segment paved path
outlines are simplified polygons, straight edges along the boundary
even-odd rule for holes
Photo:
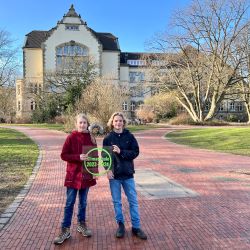
[[[61,246],[53,246],[53,238],[59,233],[65,199],[65,189],[63,185],[65,173],[65,163],[59,159],[61,147],[66,135],[60,132],[31,128],[18,128],[40,143],[43,150],[43,157],[42,164],[30,191],[10,221],[0,232],[0,249],[92,249],[201,249],[250,249],[250,182],[249,175],[239,174],[233,171],[240,169],[250,170],[250,157],[246,157],[195,149],[171,143],[161,137],[171,129],[159,129],[141,132],[136,135],[141,148],[141,153],[136,162],[137,168],[149,168],[162,174],[182,185],[200,194],[196,198],[175,198],[150,200],[139,193],[139,199],[142,227],[149,236],[147,241],[142,241],[131,235],[128,205],[124,198],[124,205],[127,233],[125,239],[115,239],[114,234],[116,226],[113,216],[113,207],[106,177],[100,178],[97,186],[93,187],[89,193],[87,214],[88,224],[93,231],[93,238],[86,239],[76,232],[76,213],[74,216],[72,229],[72,237]]]

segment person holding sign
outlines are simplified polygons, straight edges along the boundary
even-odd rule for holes
[[[61,244],[67,239],[71,237],[70,230],[74,206],[76,200],[77,194],[79,198],[78,215],[78,222],[77,231],[81,233],[84,237],[90,237],[92,234],[91,230],[87,228],[86,221],[86,214],[87,198],[88,192],[90,187],[96,185],[96,178],[86,170],[83,166],[83,161],[86,161],[88,159],[88,155],[86,153],[91,147],[93,148],[97,147],[96,141],[94,137],[90,134],[88,130],[89,124],[87,117],[83,114],[78,114],[76,117],[76,130],[71,133],[67,138],[64,144],[62,149],[61,156],[62,160],[67,161],[67,171],[65,179],[64,185],[67,189],[66,195],[67,195],[65,208],[64,209],[64,217],[61,226],[61,231],[59,235],[54,239],[54,244]],[[98,166],[92,169],[93,172],[98,173]],[[91,155],[91,157],[98,157],[98,152],[97,154]]]
[[[137,195],[133,176],[134,172],[134,164],[133,160],[139,155],[139,147],[137,141],[132,133],[125,129],[126,121],[122,113],[116,112],[111,116],[107,125],[111,131],[103,140],[103,147],[112,147],[112,155],[113,169],[107,172],[107,176],[109,180],[110,188],[111,193],[115,212],[115,218],[118,224],[118,228],[116,232],[116,237],[120,238],[124,237],[125,233],[124,219],[122,211],[121,192],[121,188],[122,186],[124,191],[129,203],[130,214],[132,226],[132,233],[139,238],[145,240],[147,239],[147,237],[140,227],[140,217],[139,213]]]

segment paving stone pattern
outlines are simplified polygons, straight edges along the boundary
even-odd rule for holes
[[[54,237],[59,233],[65,201],[65,189],[63,185],[65,174],[65,163],[60,160],[60,151],[66,135],[60,132],[43,129],[18,127],[17,129],[27,134],[40,144],[43,154],[40,168],[28,192],[5,226],[0,231],[0,250],[17,249],[111,249],[194,249],[250,249],[250,182],[249,175],[237,173],[239,169],[249,172],[250,168],[250,157],[246,157],[195,149],[172,143],[162,138],[165,133],[179,128],[166,128],[140,132],[136,134],[140,147],[141,154],[136,161],[136,169],[141,170],[150,169],[184,187],[196,192],[199,196],[190,197],[151,199],[138,192],[142,227],[148,236],[148,241],[142,241],[132,236],[128,204],[123,194],[123,207],[127,232],[124,239],[115,239],[114,234],[116,227],[112,203],[107,178],[103,177],[99,178],[98,184],[90,190],[88,199],[87,222],[93,233],[92,238],[83,238],[76,230],[76,206],[71,231],[72,237],[61,246],[54,246],[53,241]],[[97,142],[101,145],[101,139]]]

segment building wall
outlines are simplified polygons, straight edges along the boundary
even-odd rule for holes
[[[120,82],[128,83],[129,81],[129,67],[127,66],[120,66]]]
[[[44,59],[45,71],[54,71],[56,68],[56,47],[62,44],[67,43],[71,41],[75,41],[77,43],[82,44],[88,48],[90,57],[98,66],[98,72],[100,72],[100,54],[102,50],[102,45],[98,41],[91,31],[90,32],[84,24],[79,25],[79,31],[69,30],[65,30],[65,24],[58,24],[57,28],[53,32],[49,38],[48,38],[44,44],[44,48],[45,50],[44,55]],[[72,22],[74,19],[78,20],[77,18],[66,18],[66,20],[72,19]]]
[[[113,78],[114,79],[118,80],[119,78],[119,63],[120,65],[119,58],[119,52],[111,51],[109,52],[103,51],[102,56],[102,76],[109,76]]]
[[[43,75],[43,50],[39,48],[35,49],[33,49],[25,48],[24,51],[24,73],[24,77],[27,78],[34,78],[32,77],[41,78]]]

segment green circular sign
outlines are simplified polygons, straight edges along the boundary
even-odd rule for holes
[[[83,162],[85,164],[83,164],[85,168],[87,171],[88,172],[94,176],[98,176],[105,175],[110,169],[112,165],[112,158],[110,154],[106,149],[102,148],[93,148],[86,153],[88,155],[91,153],[97,151],[97,152],[101,152],[101,157],[90,157],[88,156],[88,159]],[[97,167],[104,167],[105,169],[106,170],[99,173],[96,173],[92,171],[90,170],[94,168],[99,168]],[[102,155],[107,154],[104,156]]]

